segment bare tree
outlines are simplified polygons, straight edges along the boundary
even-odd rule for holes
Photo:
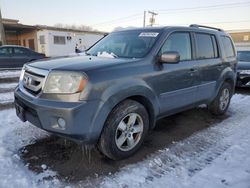
[[[54,25],[55,27],[69,29],[74,29],[86,31],[98,31],[90,26],[82,25],[68,24],[67,24],[58,23]]]

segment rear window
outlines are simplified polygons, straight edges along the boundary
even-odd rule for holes
[[[196,39],[197,55],[197,59],[206,59],[217,58],[218,56],[218,51],[216,39],[214,36],[209,34],[205,34],[197,33],[196,35]]]
[[[221,39],[222,37],[222,41],[225,51],[226,58],[227,57],[234,57],[235,55],[235,53],[232,42],[230,38],[226,36],[222,36]]]

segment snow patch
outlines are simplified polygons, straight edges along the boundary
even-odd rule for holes
[[[98,52],[97,55],[99,57],[110,58],[114,58],[117,56],[113,53],[109,53],[105,51],[103,52]]]
[[[0,91],[3,89],[13,89],[19,84],[17,83],[2,83],[4,84],[0,84]]]
[[[19,77],[21,73],[21,71],[19,70],[3,70],[5,71],[0,71],[0,78],[12,78]]]
[[[13,92],[9,92],[5,93],[0,93],[0,104],[4,104],[9,103],[14,101],[14,96]]]
[[[1,123],[0,124],[0,181],[0,187],[7,187],[11,188],[20,187],[20,188],[25,187],[59,187],[60,183],[55,177],[56,173],[48,169],[43,172],[39,174],[35,174],[29,170],[27,166],[24,165],[20,159],[19,154],[19,149],[27,145],[32,143],[36,140],[45,137],[49,134],[27,123],[23,123],[17,118],[13,109],[7,110],[1,111],[0,116]],[[47,177],[53,177],[52,180],[43,179]]]
[[[238,94],[233,97],[229,112],[231,117],[205,130],[199,132],[180,142],[175,143],[169,148],[160,151],[150,157],[145,161],[130,165],[114,175],[105,177],[101,185],[103,187],[154,187],[154,188],[161,187],[180,188],[184,187],[193,188],[198,188],[202,187],[207,188],[215,187],[240,188],[249,188],[250,182],[250,152],[249,148],[250,142],[250,128],[249,124],[250,120],[250,96],[245,96]]]

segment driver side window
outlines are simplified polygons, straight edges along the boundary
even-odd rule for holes
[[[181,62],[182,61],[189,60],[193,59],[192,58],[191,41],[190,34],[186,32],[178,32],[180,33],[175,33],[171,34],[163,45],[161,49],[161,54],[166,53],[164,52],[174,51],[179,53]]]

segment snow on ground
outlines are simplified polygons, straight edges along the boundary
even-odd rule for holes
[[[0,85],[0,91],[3,89],[13,89],[19,84],[17,83],[3,83],[1,84]]]
[[[23,123],[16,117],[13,109],[8,110],[0,111],[0,121],[1,119],[0,128],[0,188],[11,188],[20,187],[18,188],[27,187],[52,187],[54,186],[59,187],[60,185],[59,181],[55,178],[51,181],[42,180],[45,177],[53,177],[57,174],[49,170],[46,170],[42,173],[38,175],[28,170],[28,167],[23,164],[18,155],[19,149],[26,145],[30,144],[39,138],[46,137],[47,133],[44,132],[35,127],[31,126],[27,123]]]
[[[232,98],[232,103],[228,113],[230,117],[215,125],[202,131],[197,132],[185,140],[175,143],[170,147],[153,154],[141,162],[134,164],[125,167],[115,174],[100,178],[94,182],[88,181],[84,181],[69,186],[74,187],[82,187],[87,186],[92,187],[96,186],[105,187],[161,187],[180,188],[184,187],[193,188],[212,188],[216,187],[243,188],[250,188],[250,152],[249,148],[250,142],[250,128],[249,124],[250,120],[250,96],[236,95]],[[37,128],[31,126],[27,123],[23,124],[17,118],[13,109],[0,111],[0,187],[60,187],[65,185],[56,178],[56,172],[49,171],[49,169],[38,175],[28,170],[28,167],[23,164],[18,155],[18,150],[24,146],[33,142],[39,138],[45,137],[47,134]],[[45,180],[42,178],[52,176],[52,180]]]
[[[249,148],[250,142],[250,128],[249,124],[250,120],[250,96],[234,95],[230,109],[231,117],[216,125],[203,131],[197,133],[187,139],[177,143],[173,144],[173,146],[164,150],[160,151],[141,163],[128,166],[121,171],[110,177],[106,177],[102,183],[102,187],[161,187],[180,188],[184,187],[197,188],[229,187],[234,188],[250,188],[250,152]]]
[[[0,104],[12,103],[14,100],[14,96],[13,92],[8,92],[6,93],[0,93]]]
[[[0,70],[0,78],[8,78],[19,77],[21,72],[20,70]]]

